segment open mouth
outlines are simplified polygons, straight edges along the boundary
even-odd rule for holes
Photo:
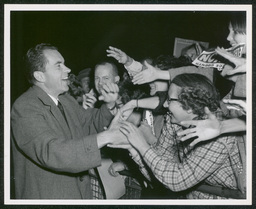
[[[70,80],[69,77],[66,77],[62,79],[63,81],[67,82],[68,86],[70,84]]]

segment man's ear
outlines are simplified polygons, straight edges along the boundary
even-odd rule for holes
[[[35,79],[37,79],[35,80],[41,83],[45,81],[45,77],[43,72],[41,71],[35,71],[33,74]]]
[[[115,76],[115,81],[116,85],[118,82],[119,84],[120,78],[119,76]]]

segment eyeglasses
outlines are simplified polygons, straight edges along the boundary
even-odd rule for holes
[[[171,102],[172,101],[178,101],[178,99],[176,98],[168,98],[167,100],[168,106]]]

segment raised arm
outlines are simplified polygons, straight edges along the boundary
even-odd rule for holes
[[[145,63],[146,69],[133,76],[132,82],[135,84],[142,84],[151,82],[157,80],[170,80],[170,75],[168,71],[166,71],[160,70],[160,69],[149,64],[145,61]]]
[[[126,66],[127,66],[131,65],[133,60],[131,60],[133,59],[126,54],[126,53],[119,49],[111,46],[108,47],[110,48],[106,50],[108,54],[107,55],[108,57],[112,57],[114,58],[120,63]]]
[[[245,121],[239,118],[234,118],[222,121],[219,121],[214,114],[210,112],[208,108],[205,108],[205,111],[208,116],[208,119],[204,120],[199,120],[185,121],[181,122],[181,124],[187,127],[192,126],[192,128],[189,128],[179,132],[178,133],[179,136],[182,136],[180,140],[183,141],[196,137],[193,142],[192,141],[190,145],[191,147],[195,146],[198,142],[205,141],[210,140],[222,134],[234,132],[238,132],[245,131],[246,129],[246,125]]]
[[[124,66],[131,78],[135,75],[141,71],[142,71],[143,66],[140,62],[136,61],[126,54],[126,53],[121,50],[110,46],[108,50],[107,51],[108,54],[107,55],[108,57],[112,57],[114,58],[120,63],[124,64]]]
[[[169,188],[173,191],[180,191],[185,190],[194,186],[205,179],[212,173],[217,170],[222,163],[226,160],[228,154],[227,150],[223,144],[218,142],[214,142],[201,147],[195,152],[202,153],[206,153],[205,155],[195,154],[188,157],[182,162],[173,161],[168,158],[164,157],[160,155],[153,149],[149,146],[142,132],[136,127],[132,124],[127,122],[122,122],[120,129],[123,134],[127,137],[129,141],[140,153],[140,154],[158,180]],[[173,150],[169,150],[170,154],[171,154]],[[216,161],[211,160],[214,158]]]
[[[172,68],[168,70],[160,70],[160,69],[149,64],[145,62],[147,69],[146,69],[134,76],[133,80],[131,81],[135,84],[142,84],[151,82],[155,80],[171,80],[177,76],[177,75],[185,73],[196,73],[204,75],[210,79],[212,82],[213,80],[213,68],[202,68],[194,66],[187,66],[176,68]]]

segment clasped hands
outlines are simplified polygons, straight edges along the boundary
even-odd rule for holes
[[[127,121],[126,121],[133,111],[135,107],[132,103],[133,102],[128,102],[128,103],[118,110],[118,112],[113,120],[110,125],[108,130],[109,130],[116,133],[122,134],[119,139],[114,139],[114,137],[112,142],[108,144],[109,147],[126,149],[130,151],[131,152],[134,148],[141,152],[143,152],[151,145],[147,142],[147,138],[151,138],[153,137],[148,137],[153,135],[151,132],[151,128],[144,122],[143,121],[138,129],[134,124],[133,124]]]

